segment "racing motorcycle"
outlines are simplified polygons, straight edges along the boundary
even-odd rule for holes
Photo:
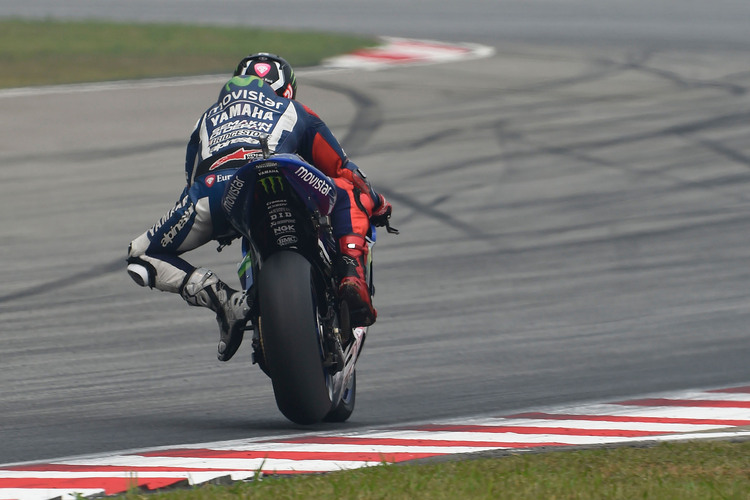
[[[335,256],[338,250],[332,229],[330,216],[336,199],[336,189],[332,180],[300,157],[292,154],[270,154],[265,138],[256,158],[238,170],[228,182],[222,201],[222,207],[232,224],[243,237],[243,259],[238,269],[242,287],[247,290],[251,311],[253,360],[271,380],[278,409],[290,420],[299,424],[311,424],[321,421],[342,422],[348,419],[354,410],[356,390],[355,365],[364,345],[367,327],[351,327],[347,304],[338,298]],[[372,294],[372,254],[370,250],[365,275]],[[376,240],[374,227],[367,240],[371,250]],[[388,232],[399,232],[387,224]]]

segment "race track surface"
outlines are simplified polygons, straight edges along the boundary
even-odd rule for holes
[[[453,33],[449,38],[492,43],[497,53],[488,59],[369,72],[300,71],[300,100],[317,111],[334,129],[350,155],[394,204],[393,222],[401,236],[381,235],[375,250],[378,319],[359,365],[357,408],[346,429],[487,414],[506,414],[544,405],[623,398],[664,390],[746,385],[750,378],[748,283],[750,147],[750,65],[743,47],[750,46],[732,26],[746,14],[742,6],[726,3],[737,10],[710,18],[691,43],[689,18],[665,41],[636,31],[597,45],[595,30],[550,40]],[[127,244],[169,210],[182,189],[184,145],[196,119],[217,94],[221,78],[22,92],[0,92],[0,274],[3,284],[0,294],[0,463],[136,448],[309,432],[286,422],[275,407],[269,381],[251,362],[247,345],[226,365],[215,360],[216,324],[210,311],[187,307],[179,297],[138,288],[123,271]],[[217,254],[212,246],[188,256],[194,264],[212,266],[223,278],[232,279],[239,250],[236,244]]]

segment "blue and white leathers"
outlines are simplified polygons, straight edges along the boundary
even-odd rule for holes
[[[178,293],[186,278],[196,268],[179,256],[213,240],[229,241],[237,236],[221,212],[220,201],[228,179],[242,166],[262,156],[259,138],[267,135],[270,150],[279,153],[296,153],[331,177],[351,176],[356,166],[350,162],[330,130],[318,116],[302,104],[276,95],[273,89],[257,77],[234,77],[223,86],[218,99],[199,119],[189,141],[186,152],[185,170],[187,185],[174,207],[147,231],[131,242],[128,257],[128,272],[140,285]],[[332,214],[333,225],[338,234],[352,232],[352,214],[356,209],[340,180],[336,185],[340,201]],[[354,232],[366,234],[370,224],[366,216],[362,219],[367,227]]]
[[[198,179],[189,187],[185,189],[176,205],[147,231],[131,242],[129,250],[128,271],[142,277],[141,285],[177,293],[188,275],[194,270],[194,266],[178,256],[214,240],[229,241],[238,236],[221,212],[221,198],[228,180],[231,176],[232,171],[206,175]]]

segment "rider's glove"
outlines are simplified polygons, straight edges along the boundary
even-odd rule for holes
[[[388,226],[390,217],[392,213],[392,206],[385,198],[382,194],[378,194],[378,202],[372,213],[370,220],[374,226],[379,227]]]

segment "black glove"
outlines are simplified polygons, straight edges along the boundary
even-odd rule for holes
[[[397,234],[400,232],[396,229],[391,227],[389,222],[392,212],[392,205],[386,200],[382,194],[378,194],[379,202],[377,208],[373,209],[372,215],[370,219],[371,224],[377,227],[386,227],[388,232]]]

